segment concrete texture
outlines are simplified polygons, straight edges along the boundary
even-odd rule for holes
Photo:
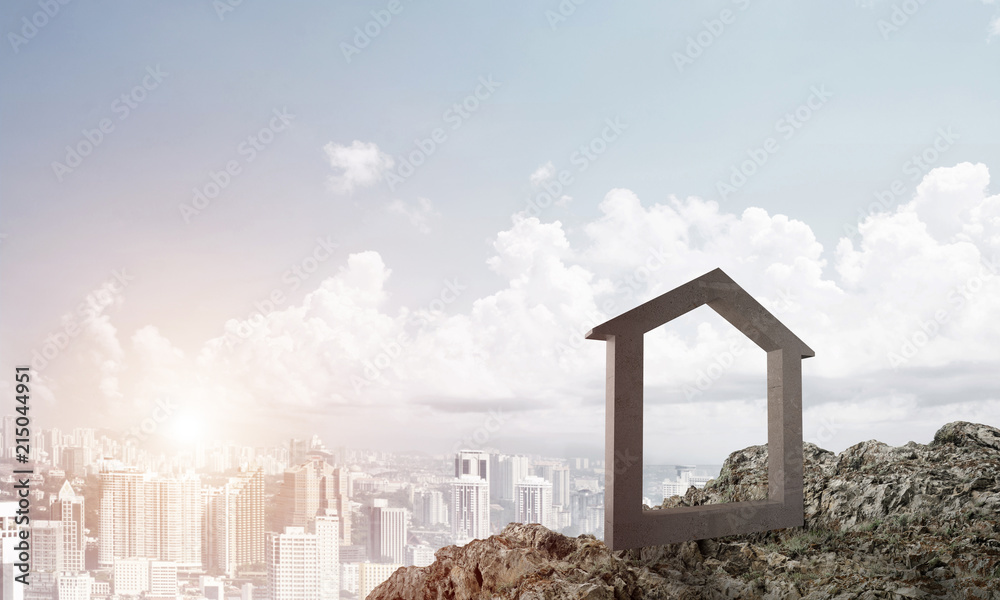
[[[800,526],[803,522],[803,475],[801,359],[814,356],[814,352],[720,269],[716,269],[593,328],[585,338],[607,341],[605,543],[614,550],[618,550]],[[644,334],[706,303],[767,353],[768,441],[768,500],[646,511],[642,511],[643,389],[643,338]]]

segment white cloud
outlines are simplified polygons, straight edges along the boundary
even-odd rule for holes
[[[991,22],[989,31],[990,37],[996,36],[1000,36],[1000,16],[993,18]]]
[[[554,165],[551,161],[549,161],[534,171],[531,175],[529,179],[533,187],[537,187],[546,181],[549,180],[555,176],[556,172]]]
[[[583,437],[598,445],[603,425],[604,343],[582,339],[591,326],[720,266],[818,353],[805,363],[807,440],[836,425],[830,445],[877,437],[886,441],[900,424],[915,420],[923,432],[938,418],[1000,419],[994,376],[1000,364],[1000,282],[988,265],[1000,265],[1000,196],[988,194],[989,174],[985,166],[966,163],[929,172],[908,204],[866,218],[856,244],[843,238],[832,252],[821,247],[807,223],[754,208],[731,214],[711,200],[669,198],[665,203],[645,204],[630,190],[611,189],[599,206],[600,212],[571,243],[562,224],[516,215],[508,229],[497,234],[487,266],[504,281],[494,291],[450,305],[443,301],[422,307],[390,306],[391,272],[377,252],[352,253],[343,268],[295,304],[269,314],[237,345],[211,339],[195,360],[178,351],[152,327],[136,332],[128,363],[106,372],[108,378],[130,370],[130,381],[161,381],[159,391],[201,397],[229,422],[262,428],[333,428],[345,443],[429,445],[441,452],[478,426],[486,409],[502,409],[508,416],[494,443],[545,438],[552,448]],[[667,420],[710,413],[715,437],[706,443],[723,459],[733,441],[753,437],[745,422],[763,400],[762,355],[704,306],[647,337],[648,414]],[[720,361],[736,342],[744,351],[693,400],[683,392],[709,364]],[[99,336],[105,355],[120,360],[107,323]],[[442,300],[466,293],[458,283],[441,281]],[[665,453],[670,440],[658,436],[647,449]],[[906,343],[915,351],[896,366],[890,356],[908,354]],[[176,370],[190,375],[172,384],[167,377]]]
[[[390,156],[380,151],[376,143],[366,143],[356,140],[349,146],[339,145],[332,142],[325,144],[324,149],[331,167],[341,171],[330,178],[331,188],[335,191],[343,193],[352,193],[356,188],[369,186],[381,180],[385,171],[393,167],[394,161]]]
[[[534,190],[543,189],[547,192],[551,190],[561,190],[563,185],[554,182],[557,172],[553,163],[550,161],[539,167],[530,175],[529,180]],[[557,191],[555,193],[560,194],[554,200],[555,205],[561,207],[565,207],[572,201],[572,197],[566,194],[562,194]]]
[[[406,217],[414,227],[424,234],[430,233],[431,229],[429,223],[430,217],[440,215],[440,213],[434,210],[431,201],[426,198],[418,198],[415,205],[411,205],[399,200],[394,200],[387,206],[387,210],[391,213],[400,215]]]

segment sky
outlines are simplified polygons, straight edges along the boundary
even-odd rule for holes
[[[994,0],[605,2],[593,0],[478,2],[383,0],[344,2],[10,0],[0,8],[0,356],[5,373],[31,365],[33,428],[97,427],[132,436],[137,443],[224,438],[263,445],[319,434],[328,445],[443,453],[470,447],[561,456],[603,456],[605,343],[583,339],[590,327],[720,267],[817,353],[803,363],[803,439],[837,452],[864,440],[928,443],[943,424],[960,419],[1000,426],[1000,199],[994,179],[1000,171],[1000,4]],[[705,306],[647,334],[645,341],[644,461],[719,465],[730,452],[766,441],[765,354]],[[12,398],[12,375],[0,387]]]

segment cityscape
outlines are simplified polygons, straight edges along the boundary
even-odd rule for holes
[[[317,435],[278,446],[256,447],[227,442],[199,441],[175,453],[149,451],[133,437],[90,428],[41,429],[33,437],[28,464],[18,464],[8,441],[14,439],[15,417],[3,418],[0,523],[3,598],[12,600],[227,599],[252,600],[362,599],[400,567],[430,565],[438,548],[490,537],[510,522],[537,523],[568,535],[604,535],[604,463],[600,460],[504,454],[493,449],[460,450],[450,455],[404,454],[326,446]],[[689,486],[702,487],[712,478],[696,465],[648,466],[645,505],[659,504],[661,495],[683,495]],[[20,529],[30,528],[29,586],[18,584]],[[29,523],[17,519],[19,470],[33,470],[28,483]]]

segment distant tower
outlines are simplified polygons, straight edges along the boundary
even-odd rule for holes
[[[322,515],[316,517],[314,524],[317,543],[320,583],[320,600],[340,600],[340,571],[339,548],[340,543],[339,524],[340,520],[335,511],[328,508]]]
[[[405,548],[407,537],[407,521],[406,508],[389,508],[387,500],[383,499],[374,499],[369,511],[369,558],[372,562],[401,564],[405,562]]]
[[[123,471],[107,471],[100,474],[101,502],[99,540],[99,566],[113,568],[116,558],[147,558],[174,562],[181,568],[202,568],[202,545],[203,503],[199,476],[191,474],[161,478],[152,472]]]
[[[265,544],[265,560],[267,568],[268,600],[306,600],[320,598],[320,572],[318,538],[317,534],[307,534],[302,527],[286,527],[283,533],[267,533]]]
[[[514,486],[530,474],[530,460],[525,456],[519,456],[499,455],[494,461],[497,472],[491,477],[491,497],[497,499],[511,501],[515,499],[514,492]],[[492,490],[495,485],[498,490]]]
[[[459,478],[465,475],[474,475],[489,483],[489,471],[490,457],[486,452],[467,450],[462,450],[457,453],[455,461],[455,477]]]
[[[349,545],[351,540],[349,511],[350,507],[348,495],[348,474],[344,468],[335,468],[329,464],[320,456],[309,456],[305,463],[290,468],[285,471],[279,500],[282,520],[285,526],[312,528],[312,520],[328,508],[335,510],[341,518],[340,535],[342,544]]]
[[[516,486],[518,521],[522,523],[538,523],[549,528],[553,528],[552,493],[552,484],[541,477],[529,476]]]
[[[490,535],[489,495],[489,486],[486,480],[482,479],[476,475],[466,474],[451,482],[451,525],[453,541],[458,542],[471,539],[485,539]]]
[[[568,467],[564,466],[557,466],[553,468],[551,481],[552,485],[553,499],[552,501],[553,505],[558,505],[568,509],[570,501],[570,472]]]
[[[262,468],[253,471],[244,470],[221,488],[211,491],[206,497],[205,516],[206,566],[211,569],[218,569],[232,577],[240,568],[264,563],[264,489]]]
[[[85,549],[84,526],[84,497],[75,493],[69,482],[65,481],[50,508],[50,518],[62,522],[62,547],[63,565],[56,570],[62,571],[79,572],[85,571],[84,555]]]

